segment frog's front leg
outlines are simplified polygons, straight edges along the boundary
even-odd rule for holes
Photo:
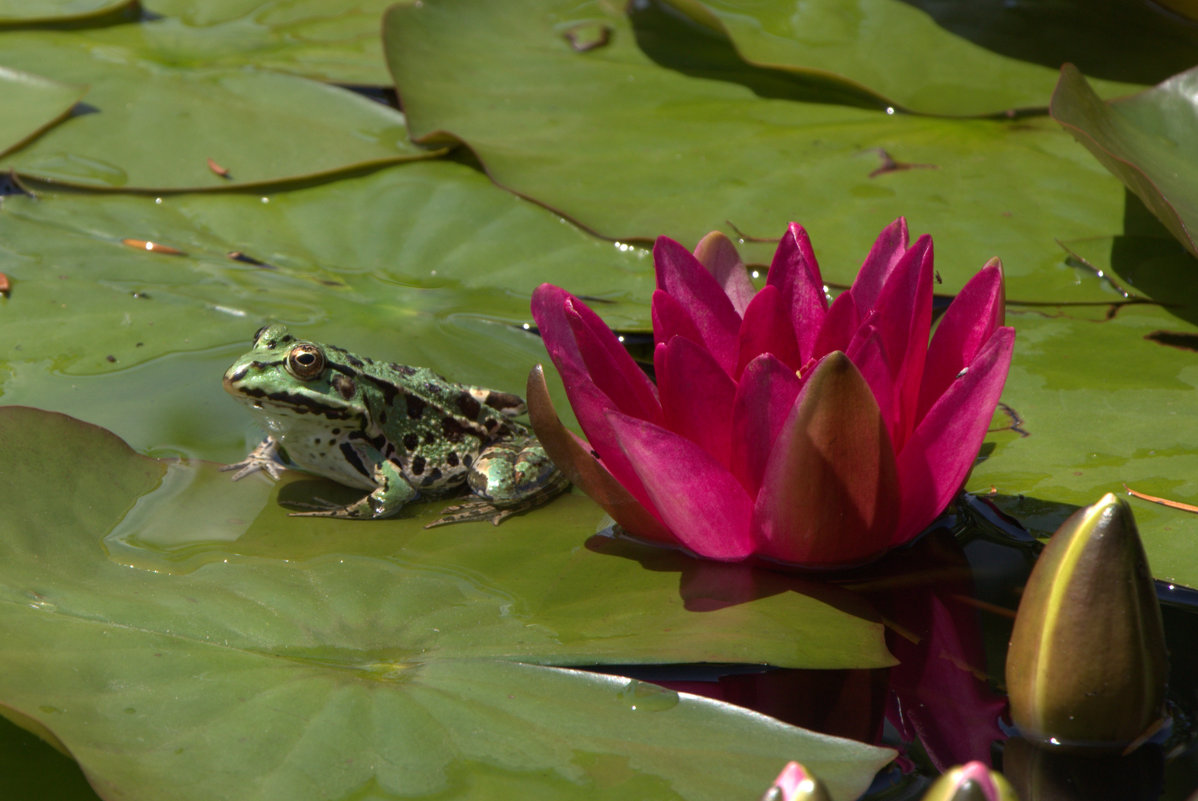
[[[335,506],[302,512],[291,512],[290,516],[303,516],[328,517],[346,519],[374,519],[390,517],[399,512],[405,504],[417,497],[419,493],[404,477],[399,467],[390,461],[383,458],[373,472],[373,478],[377,486],[372,492],[355,502],[345,506]]]
[[[220,471],[238,471],[231,477],[235,482],[255,472],[266,472],[273,480],[278,480],[286,467],[282,460],[279,446],[275,439],[268,436],[253,449],[243,461],[219,467]]]
[[[482,450],[472,466],[467,478],[468,487],[477,497],[445,509],[441,517],[425,527],[490,518],[495,525],[516,514],[540,506],[565,490],[570,484],[548,457],[540,443],[532,436],[496,443]]]

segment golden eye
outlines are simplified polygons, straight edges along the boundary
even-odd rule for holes
[[[323,372],[325,365],[325,359],[323,353],[317,346],[307,343],[302,343],[293,347],[288,353],[286,363],[288,371],[297,378],[305,381],[314,379]]]

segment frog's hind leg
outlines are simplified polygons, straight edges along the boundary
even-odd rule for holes
[[[567,489],[570,483],[553,464],[536,439],[528,439],[497,443],[483,450],[475,461],[467,478],[468,485],[475,497],[445,509],[440,518],[425,526],[429,528],[452,523],[489,519],[496,526],[508,518],[542,505]]]

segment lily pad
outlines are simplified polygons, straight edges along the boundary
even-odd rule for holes
[[[1004,259],[1010,299],[1067,301],[1102,300],[1064,264],[1055,240],[1112,234],[1121,223],[1120,187],[1043,117],[1000,121],[919,118],[833,103],[816,89],[747,66],[714,37],[701,35],[653,7],[624,15],[600,3],[452,0],[393,8],[386,17],[385,47],[414,135],[429,143],[455,138],[469,144],[498,184],[543,203],[599,234],[622,241],[650,240],[663,233],[691,245],[713,228],[764,238],[780,236],[789,220],[801,221],[811,232],[827,280],[846,284],[854,276],[875,233],[899,216],[907,216],[914,232],[933,232],[945,292],[953,292],[993,255]],[[605,44],[580,51],[569,40],[580,27],[609,31]],[[775,243],[746,243],[747,260],[768,264]]]
[[[253,66],[343,85],[385,86],[390,84],[379,37],[380,17],[395,0],[324,0],[318,4],[305,0],[150,0],[142,3],[154,16],[138,25],[116,27],[94,34],[105,42],[143,49],[170,63],[189,63],[193,66]]]
[[[1111,4],[1104,7],[1104,25],[1078,24],[1094,13],[1093,4],[1079,0],[1016,6],[998,0],[971,2],[967,5],[921,0],[864,0],[849,7],[834,0],[764,0],[747,5],[733,0],[664,0],[668,5],[730,38],[739,52],[750,63],[792,69],[817,79],[833,77],[913,112],[955,116],[996,114],[1014,109],[1046,106],[1061,62],[1085,59],[1087,68],[1105,76],[1098,88],[1105,95],[1135,91],[1140,85],[1154,83],[1192,63],[1196,39],[1192,30],[1178,25],[1146,4]]]
[[[1198,256],[1198,162],[1191,146],[1198,117],[1198,68],[1174,76],[1157,87],[1128,98],[1103,103],[1077,67],[1067,64],[1062,69],[1051,107],[1052,115],[1113,174],[1135,193],[1172,234],[1193,254]]]
[[[752,601],[693,611],[682,606],[674,574],[580,548],[578,526],[543,529],[532,514],[494,529],[484,522],[428,532],[405,520],[371,523],[285,518],[261,486],[230,490],[231,503],[180,505],[179,484],[205,478],[211,467],[175,467],[135,454],[110,433],[65,417],[17,406],[0,409],[8,504],[0,529],[0,644],[6,668],[0,678],[0,703],[49,731],[77,759],[102,797],[204,799],[250,794],[256,798],[475,796],[507,787],[529,797],[622,797],[651,788],[660,797],[719,798],[756,791],[786,759],[800,758],[830,783],[837,798],[854,799],[893,752],[807,732],[741,709],[623,679],[530,664],[626,661],[788,660],[815,630],[842,654],[853,636],[865,645],[850,658],[865,665],[889,662],[878,625],[782,585]],[[209,535],[191,543],[153,544],[155,507],[165,497],[171,509],[190,508],[184,528]],[[629,614],[612,614],[613,586]],[[44,503],[48,475],[59,503]],[[257,544],[255,554],[236,554],[243,540]],[[241,502],[258,495],[259,511]]]
[[[135,5],[135,0],[0,0],[0,25],[13,24],[34,24],[55,23],[80,20],[109,13]]]
[[[7,111],[0,120],[0,153],[10,150],[32,139],[45,130],[62,120],[85,92],[84,88],[61,83],[47,79],[31,73],[0,67],[0,103]]]
[[[0,51],[7,67],[38,71],[57,81],[90,85],[86,105],[77,107],[75,116],[4,159],[3,167],[42,180],[100,188],[174,190],[243,187],[330,174],[367,166],[428,157],[431,153],[410,143],[401,113],[349,91],[294,76],[251,68],[227,69],[179,66],[149,57],[147,53],[94,40],[87,32],[29,31],[0,32]]]

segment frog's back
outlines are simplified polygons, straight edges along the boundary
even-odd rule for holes
[[[419,431],[427,443],[436,436],[455,443],[466,439],[475,440],[481,445],[526,429],[512,418],[525,412],[524,400],[515,395],[449,381],[429,368],[380,362],[346,353],[337,354],[346,359],[379,390],[382,407],[372,416],[386,432],[398,435]]]

